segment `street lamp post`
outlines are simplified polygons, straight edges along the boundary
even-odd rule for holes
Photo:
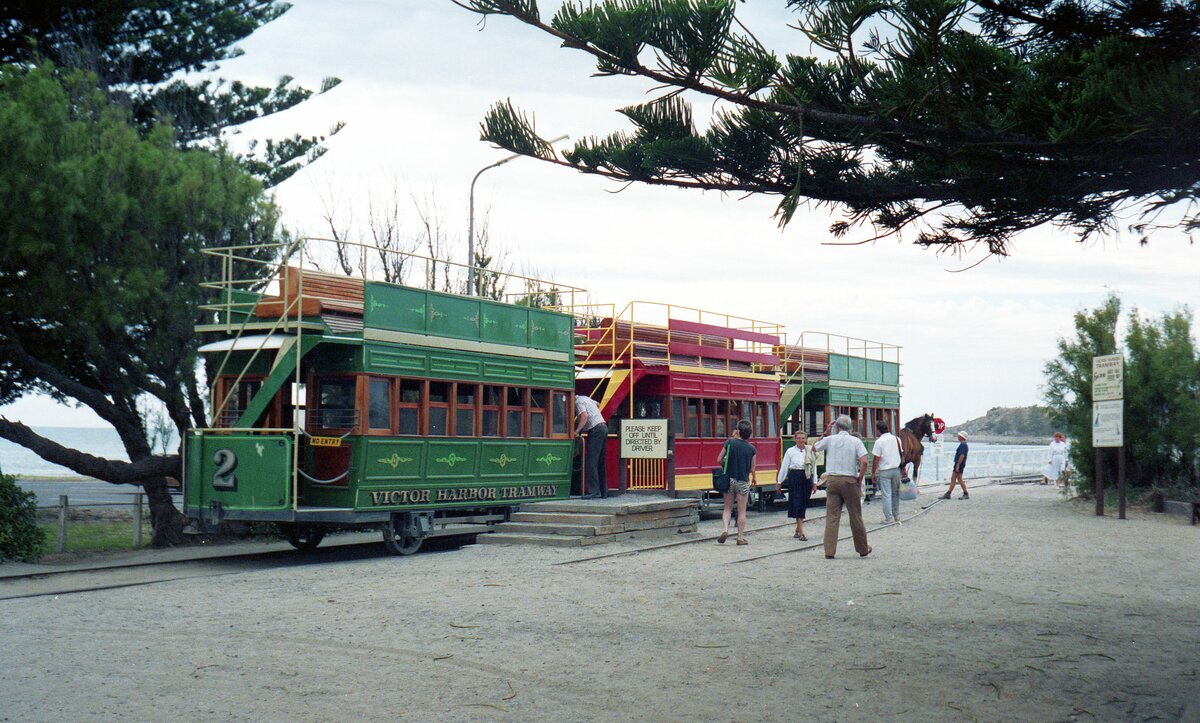
[[[474,190],[476,181],[486,171],[504,164],[512,160],[522,157],[522,154],[514,154],[482,168],[476,173],[470,185],[469,204],[468,249],[468,295],[475,296],[475,270],[474,247]],[[549,141],[550,145],[566,139],[570,136],[565,134]]]

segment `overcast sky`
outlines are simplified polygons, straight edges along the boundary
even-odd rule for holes
[[[623,304],[633,299],[687,305],[781,323],[793,338],[802,330],[827,331],[901,345],[903,418],[931,411],[954,425],[994,407],[1039,404],[1043,364],[1055,355],[1056,338],[1071,333],[1073,312],[1098,305],[1110,289],[1149,314],[1200,304],[1200,250],[1180,234],[1159,233],[1145,249],[1128,233],[1083,246],[1069,233],[1046,226],[1018,236],[1009,259],[992,258],[964,273],[952,273],[982,259],[982,251],[942,256],[893,239],[862,246],[829,246],[828,225],[839,216],[827,209],[804,210],[782,231],[773,218],[776,198],[741,199],[713,193],[617,185],[526,158],[483,174],[476,188],[476,210],[490,210],[491,232],[517,266],[534,267],[545,277],[588,289],[595,301]],[[492,103],[507,98],[534,115],[542,137],[598,135],[629,128],[615,109],[649,99],[650,85],[633,78],[589,78],[595,68],[582,53],[559,48],[552,38],[505,18],[491,18],[481,33],[478,18],[445,0],[294,0],[294,8],[241,44],[246,54],[219,69],[222,76],[269,84],[285,73],[314,88],[325,75],[343,78],[341,86],[286,113],[251,124],[233,141],[298,133],[322,133],[339,121],[346,123],[323,158],[276,189],[289,228],[324,236],[319,211],[330,203],[362,220],[370,194],[435,196],[452,239],[465,259],[468,185],[476,171],[508,154],[479,141],[479,122]],[[740,15],[762,40],[779,51],[810,53],[804,37],[784,25],[791,19],[783,1],[756,0],[739,7]],[[101,426],[100,420],[82,410],[64,410],[45,400],[22,400],[0,412],[32,425]],[[700,106],[696,118],[706,117],[711,107]]]

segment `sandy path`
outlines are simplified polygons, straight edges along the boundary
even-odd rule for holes
[[[1042,487],[993,487],[973,491],[972,500],[944,502],[911,523],[872,534],[873,556],[859,560],[846,541],[833,562],[814,549],[744,564],[722,564],[795,546],[785,529],[754,535],[746,548],[708,543],[564,567],[550,563],[622,549],[617,544],[580,550],[486,546],[412,557],[357,560],[48,598],[0,600],[0,719],[108,719],[325,720],[393,716],[407,719],[618,720],[756,719],[869,720],[886,716],[926,720],[1020,720],[1197,718],[1200,687],[1200,530],[1174,517],[1138,515],[1132,520],[1096,519]],[[714,535],[717,523],[705,522],[701,532]],[[807,530],[818,540],[820,521]],[[870,504],[868,523],[880,513]]]

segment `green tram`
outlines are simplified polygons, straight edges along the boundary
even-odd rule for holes
[[[783,441],[782,452],[793,446],[792,435],[802,429],[808,433],[810,445],[815,443],[831,420],[842,414],[848,415],[853,423],[851,433],[862,438],[869,452],[876,436],[875,423],[880,420],[887,422],[892,433],[899,432],[900,380],[900,346],[822,332],[801,332],[798,344],[784,344],[774,350],[780,358],[779,368],[781,377],[780,428]],[[871,499],[875,490],[868,465],[867,499]],[[823,455],[818,455],[818,471],[823,470]]]
[[[379,528],[391,553],[412,554],[428,536],[457,523],[495,523],[517,504],[569,496],[574,448],[572,421],[575,360],[572,316],[534,306],[537,300],[558,300],[582,290],[511,276],[500,284],[517,283],[524,291],[513,304],[369,279],[371,263],[419,276],[445,287],[468,289],[465,266],[342,243],[339,259],[361,250],[362,279],[320,272],[312,264],[323,239],[308,239],[278,251],[270,262],[258,258],[264,251],[242,247],[210,250],[221,277],[204,285],[220,302],[205,306],[206,322],[197,326],[210,385],[211,427],[191,430],[185,441],[184,512],[206,530],[226,521],[276,522],[294,546],[311,550],[330,529]],[[499,274],[480,269],[470,282],[496,285]]]

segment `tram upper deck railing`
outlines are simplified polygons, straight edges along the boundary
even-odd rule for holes
[[[775,351],[784,333],[781,324],[688,306],[646,301],[633,301],[620,308],[608,303],[588,303],[557,307],[575,317],[576,350],[582,355],[581,366],[614,368],[636,359],[647,366],[690,367],[748,373],[772,373],[779,361]]]
[[[202,310],[214,312],[219,323],[224,324],[230,333],[254,316],[263,321],[288,316],[295,322],[327,311],[345,316],[362,316],[364,282],[381,282],[459,296],[473,296],[515,305],[540,308],[574,305],[585,294],[585,289],[532,277],[367,244],[317,237],[306,237],[285,243],[233,246],[205,249],[202,253],[220,262],[219,279],[203,282],[200,286],[215,293],[216,300],[201,306]],[[470,289],[468,279],[474,269],[474,289]]]
[[[879,383],[899,387],[900,346],[884,342],[819,331],[804,331],[799,334],[798,343],[792,344],[787,341],[775,348],[775,353],[780,357],[779,370],[781,378],[785,383],[816,382],[828,382],[848,378],[851,367],[860,361],[872,367],[877,365],[881,368]],[[894,379],[886,367],[893,365],[895,369]]]

